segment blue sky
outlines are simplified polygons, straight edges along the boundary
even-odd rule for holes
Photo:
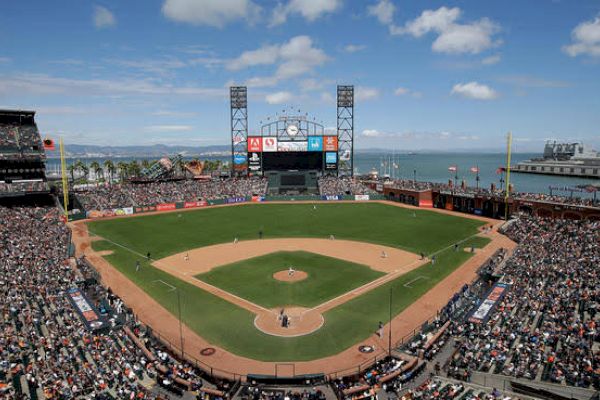
[[[109,0],[93,2],[81,0],[31,1],[4,2],[0,20],[0,107],[38,110],[37,121],[43,135],[63,136],[67,143],[100,144],[227,144],[229,139],[228,85],[245,83],[249,88],[249,131],[257,131],[262,121],[288,107],[303,109],[327,127],[335,127],[335,84],[354,84],[356,88],[355,131],[357,148],[380,147],[399,149],[502,149],[506,132],[513,131],[516,151],[540,151],[545,138],[582,140],[600,149],[600,0],[443,1],[353,0]]]

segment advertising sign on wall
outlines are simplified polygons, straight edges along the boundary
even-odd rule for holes
[[[323,150],[326,151],[337,151],[338,149],[338,140],[337,136],[324,136],[323,141]]]
[[[278,138],[272,137],[263,137],[262,140],[262,151],[265,152],[275,152],[278,150],[277,139]]]
[[[313,136],[315,137],[309,137],[308,140],[308,151],[323,151],[323,137],[317,136],[319,137]]]
[[[251,171],[258,172],[261,170],[261,154],[256,152],[251,152],[253,153],[249,153],[248,163],[250,172]]]
[[[262,142],[263,142],[261,137],[248,137],[248,152],[262,152]]]
[[[304,141],[298,142],[285,142],[279,141],[278,144],[278,151],[281,152],[304,152],[308,150],[308,142]]]
[[[208,205],[209,204],[205,201],[196,201],[192,202],[184,202],[183,208],[191,208],[204,207]]]
[[[246,156],[242,154],[235,154],[234,157],[234,163],[237,165],[241,165],[246,163]]]
[[[491,312],[494,307],[504,296],[508,288],[508,285],[503,283],[496,283],[493,287],[488,294],[486,298],[473,313],[468,320],[474,323],[485,323],[489,317]]]

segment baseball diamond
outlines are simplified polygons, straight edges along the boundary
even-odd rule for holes
[[[481,233],[487,220],[476,217],[465,218],[443,212],[417,210],[390,203],[322,203],[315,209],[312,204],[257,204],[207,208],[200,210],[101,220],[75,224],[75,239],[90,261],[106,272],[108,284],[129,300],[142,319],[159,330],[171,324],[154,322],[162,318],[175,321],[179,311],[185,326],[185,347],[188,352],[207,344],[217,348],[217,355],[205,361],[222,370],[238,373],[272,373],[273,362],[296,362],[298,370],[307,373],[325,373],[343,369],[362,358],[356,346],[366,343],[382,351],[388,346],[376,333],[378,321],[389,322],[389,294],[393,293],[392,314],[398,318],[413,305],[421,308],[418,322],[409,322],[413,330],[436,310],[425,299],[430,291],[443,290],[447,282],[454,291],[473,277],[473,264],[485,258],[483,253],[466,250],[483,248],[486,254],[498,249],[500,237],[493,232]],[[295,284],[272,279],[274,273],[286,270],[291,266],[308,274],[307,279]],[[325,369],[322,362],[349,352],[354,355],[337,365],[329,362]],[[281,328],[279,313],[291,312],[289,332]],[[406,326],[402,323],[393,327],[393,341],[400,340],[405,331],[395,329]],[[168,286],[176,287],[180,294],[180,310],[175,293]],[[455,251],[453,244],[461,241],[461,251]],[[138,260],[142,264],[139,272],[134,268]],[[433,266],[430,259],[434,254],[438,260]],[[177,335],[168,338],[177,344]],[[130,291],[132,284],[141,290]],[[363,226],[368,219],[369,230]],[[259,240],[258,231],[265,233]]]

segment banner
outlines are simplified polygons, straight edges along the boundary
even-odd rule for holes
[[[322,200],[329,201],[337,201],[342,199],[342,196],[336,195],[330,195],[326,196],[322,196]]]
[[[163,203],[165,204],[160,204],[156,206],[156,210],[158,211],[162,211],[175,210],[176,208],[176,203]]]
[[[246,163],[246,155],[240,154],[235,154],[234,156],[234,160],[233,160],[235,165],[242,165]]]
[[[251,171],[257,172],[261,171],[261,153],[254,152],[250,152],[249,154],[248,163],[250,172]]]
[[[193,208],[204,207],[208,205],[209,204],[205,201],[195,201],[193,202],[184,202],[183,204],[183,208]]]
[[[252,196],[251,199],[252,202],[261,202],[265,201],[265,197],[261,196]]]
[[[248,152],[262,152],[262,142],[263,142],[261,137],[248,137]]]
[[[313,137],[308,137],[308,151],[316,151],[320,152],[323,151],[323,137],[311,136]]]
[[[105,318],[100,315],[82,290],[75,288],[68,291],[67,296],[80,318],[88,330],[92,331],[104,328],[108,326]]]
[[[279,152],[306,152],[308,149],[308,142],[304,141],[298,142],[285,142],[279,141],[277,146]]]
[[[153,206],[134,206],[134,212],[135,214],[139,213],[143,213],[157,211],[156,206],[152,205]]]
[[[132,215],[133,213],[133,207],[126,207],[124,208],[118,208],[113,210],[114,215],[119,216],[128,215]]]
[[[323,139],[323,150],[326,151],[332,151],[337,152],[338,148],[338,140],[337,136],[324,136]]]
[[[492,287],[486,298],[479,306],[471,315],[468,319],[471,322],[480,324],[481,323],[485,323],[490,316],[490,314],[495,305],[503,298],[505,294],[508,289],[508,284],[498,283]]]
[[[263,137],[262,140],[262,151],[265,152],[277,152],[278,148],[277,138],[273,137]]]
[[[225,201],[225,203],[229,204],[240,203],[246,202],[246,198],[244,197],[235,197],[233,198],[227,198]]]
[[[370,200],[370,199],[369,195],[355,195],[354,198],[355,201],[366,201]]]
[[[433,202],[432,200],[428,200],[420,199],[419,202],[419,207],[429,208],[433,208]]]

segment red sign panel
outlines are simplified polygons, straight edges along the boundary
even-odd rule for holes
[[[184,204],[184,208],[189,208],[204,207],[208,205],[209,204],[205,201],[195,201],[193,202],[185,202]]]
[[[248,137],[248,152],[262,152],[262,138],[260,137]]]
[[[176,208],[176,204],[174,203],[166,203],[164,204],[160,204],[156,206],[156,210],[159,211],[175,210]]]
[[[323,141],[323,150],[327,152],[336,151],[338,150],[338,140],[337,136],[324,136]]]

